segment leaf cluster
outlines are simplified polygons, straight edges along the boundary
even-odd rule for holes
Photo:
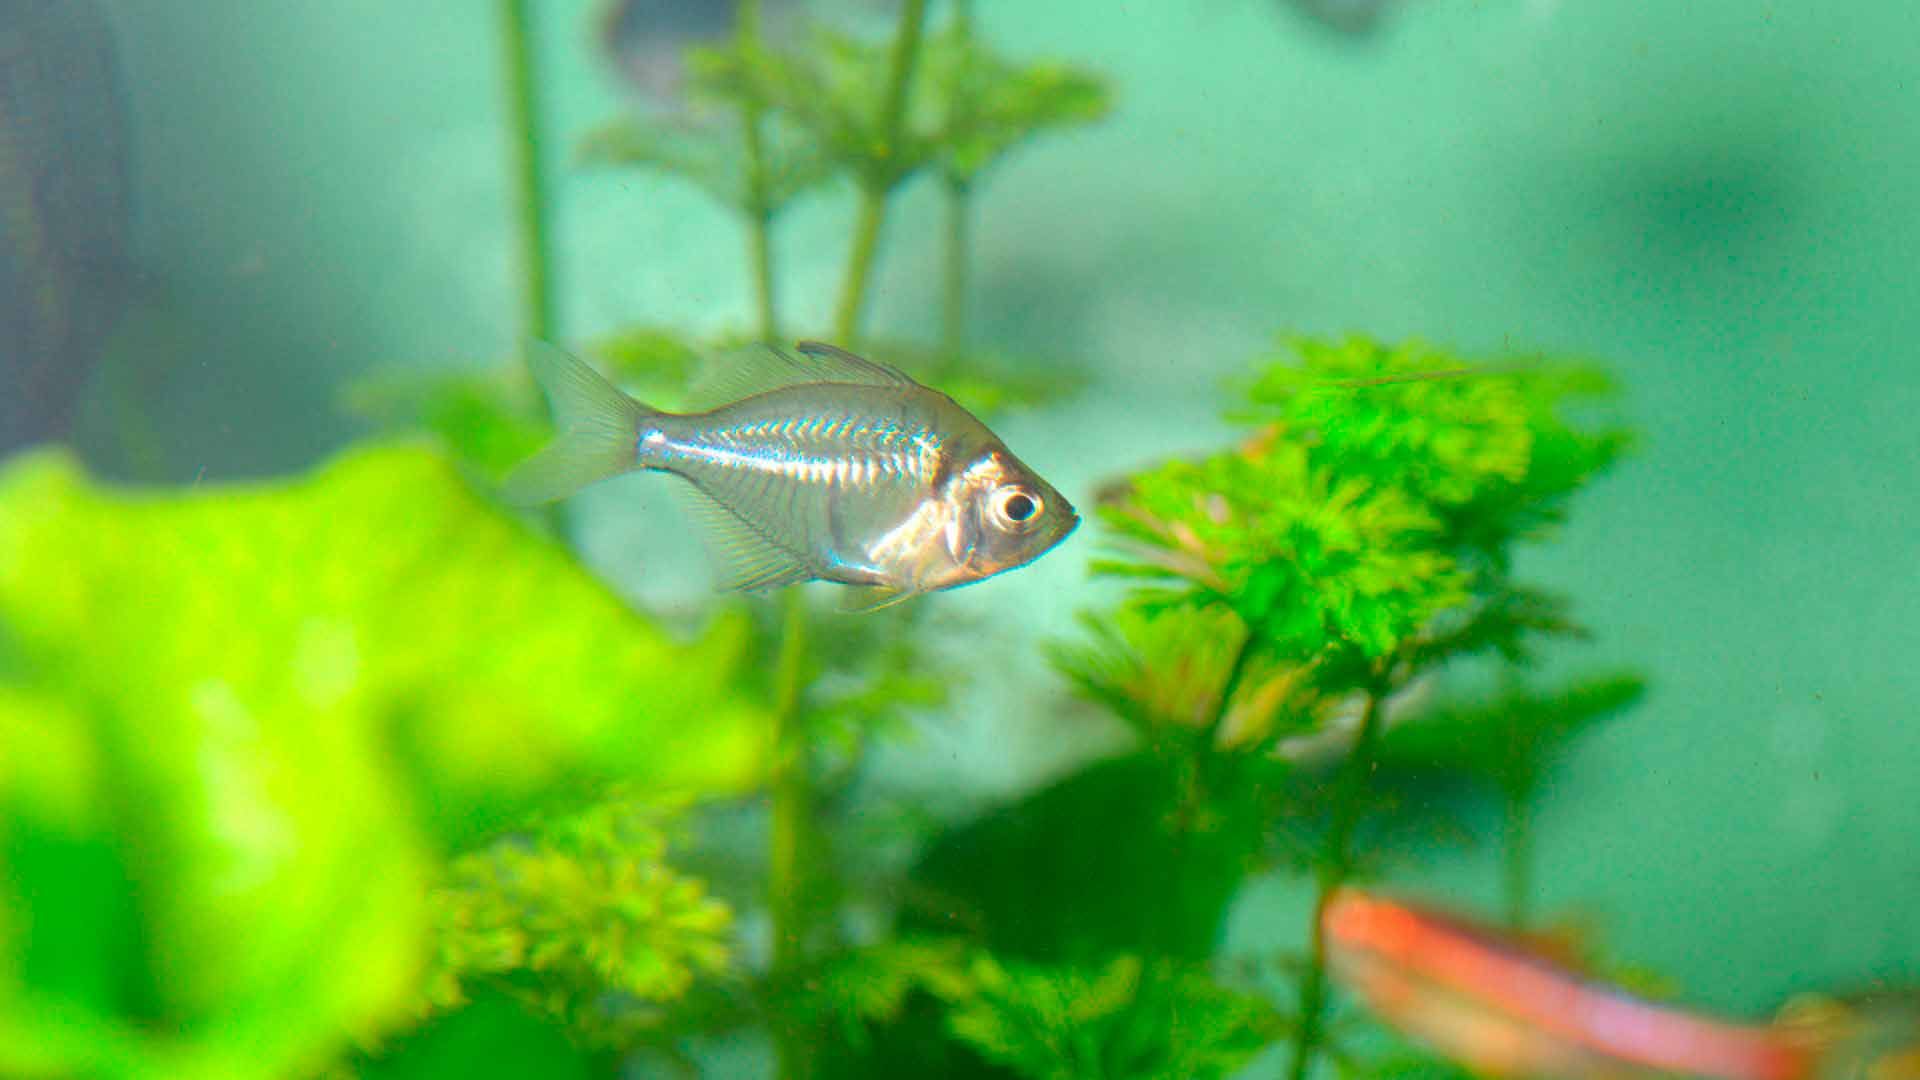
[[[681,176],[745,217],[773,216],[802,194],[842,176],[871,191],[888,192],[925,168],[936,167],[954,184],[971,184],[1015,148],[1047,132],[1094,122],[1110,111],[1110,95],[1102,79],[1059,62],[1014,63],[989,51],[965,26],[957,23],[923,41],[903,121],[896,129],[887,117],[892,44],[817,27],[792,49],[744,38],[691,52],[692,93],[708,109],[701,118],[628,115],[606,125],[587,139],[580,153],[588,163],[641,168]],[[761,129],[757,164],[739,137],[737,117],[751,116]]]
[[[615,797],[581,811],[559,816],[453,860],[431,898],[435,946],[424,993],[427,1005],[437,1011],[465,1005],[476,982],[504,988],[591,1042],[628,1046],[662,1014],[646,1006],[681,998],[699,977],[720,975],[730,962],[732,915],[727,906],[708,895],[703,883],[672,870],[666,863],[671,817],[663,808],[631,797]]]
[[[1603,370],[1539,357],[1523,357],[1493,365],[1472,363],[1416,340],[1392,346],[1356,335],[1340,341],[1288,340],[1267,360],[1245,390],[1247,404],[1236,416],[1307,448],[1317,465],[1403,492],[1424,506],[1443,527],[1438,542],[1462,558],[1478,557],[1504,570],[1513,543],[1539,537],[1562,517],[1568,497],[1615,462],[1631,443],[1626,430],[1613,424],[1576,425],[1571,415],[1581,403],[1603,404],[1615,391]]]
[[[1617,459],[1628,443],[1623,428],[1576,424],[1570,417],[1576,400],[1604,396],[1608,385],[1597,372],[1530,360],[1517,367],[1477,366],[1417,342],[1394,347],[1357,336],[1340,342],[1290,341],[1245,384],[1245,404],[1234,415],[1256,428],[1243,444],[1196,461],[1172,461],[1135,476],[1100,512],[1119,556],[1095,564],[1102,573],[1145,583],[1128,601],[1153,613],[1176,605],[1231,610],[1260,654],[1319,665],[1320,682],[1353,688],[1398,668],[1398,680],[1465,653],[1489,650],[1523,660],[1530,638],[1578,631],[1557,600],[1508,578],[1512,547],[1558,520],[1571,494]]]
[[[1195,461],[1173,461],[1133,477],[1124,498],[1099,510],[1123,557],[1095,563],[1096,573],[1151,583],[1135,596],[1151,608],[1219,607],[1234,612],[1266,651],[1304,663],[1330,648],[1355,650],[1367,657],[1385,656],[1423,627],[1439,612],[1466,599],[1466,582],[1450,555],[1435,544],[1441,526],[1429,509],[1407,493],[1317,465],[1307,446],[1270,438]]]

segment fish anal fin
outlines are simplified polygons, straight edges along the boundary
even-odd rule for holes
[[[697,487],[686,486],[683,500],[691,517],[698,523],[715,566],[718,586],[724,590],[745,591],[775,588],[811,579],[816,575],[802,555],[770,539],[744,519]]]

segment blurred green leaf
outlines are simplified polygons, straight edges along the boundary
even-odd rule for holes
[[[1,924],[37,927],[0,956],[0,991],[13,999],[0,1030],[0,1072],[30,1066],[118,1075],[275,1075],[325,1060],[350,1032],[370,1031],[397,1017],[424,957],[424,890],[434,853],[493,833],[526,812],[618,777],[652,789],[740,790],[759,773],[762,714],[739,694],[748,632],[743,619],[717,620],[696,640],[680,641],[630,611],[558,549],[487,507],[436,454],[397,445],[357,451],[300,480],[173,493],[99,489],[60,453],[20,457],[0,477],[0,730],[38,756],[0,755],[0,844],[12,892]]]
[[[703,344],[670,327],[643,324],[624,327],[591,341],[585,351],[612,380],[637,397],[657,407],[667,408],[679,403],[699,370],[704,353]]]
[[[1450,703],[1424,710],[1388,731],[1378,745],[1383,783],[1391,783],[1394,775],[1410,777],[1435,772],[1484,783],[1518,799],[1530,793],[1547,764],[1574,738],[1600,722],[1637,705],[1646,692],[1643,680],[1629,673],[1587,678],[1547,691],[1516,684],[1486,701]]]
[[[1149,752],[1095,762],[936,838],[912,869],[900,925],[907,931],[932,935],[965,933],[1001,957],[1051,964],[1097,964],[1118,953],[1136,952],[1200,959],[1213,952],[1230,901],[1257,864],[1265,821],[1251,800],[1223,798],[1216,812],[1196,819],[1184,818],[1188,793],[1177,763]],[[1106,844],[1088,844],[1091,836],[1110,838]]]
[[[756,184],[737,117],[717,117],[695,125],[673,116],[626,115],[590,133],[580,145],[579,159],[583,164],[634,168],[674,175],[700,188],[720,204],[746,217],[775,214],[805,193],[830,181],[837,171],[812,138],[776,113],[761,122],[762,171]]]
[[[448,371],[394,370],[374,373],[349,385],[341,404],[351,414],[391,432],[427,432],[442,440],[460,461],[488,480],[497,480],[536,451],[552,436],[547,404],[516,358],[485,368]],[[702,355],[701,347],[677,331],[648,324],[622,328],[585,344],[584,354],[627,392],[659,408],[678,406]]]
[[[442,440],[459,460],[488,480],[498,480],[512,467],[533,454],[550,437],[551,428],[529,380],[504,363],[490,370],[444,372],[398,371],[375,373],[348,386],[343,399],[345,410],[388,431],[428,432]]]
[[[909,120],[897,139],[890,139],[882,116],[891,62],[891,42],[868,41],[831,30],[817,29],[801,49],[783,50],[743,41],[690,53],[696,94],[758,112],[770,122],[791,126],[812,148],[811,153],[856,177],[864,186],[888,191],[931,162],[937,149],[928,132]]]

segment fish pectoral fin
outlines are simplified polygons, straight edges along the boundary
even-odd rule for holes
[[[866,613],[880,610],[908,600],[921,594],[914,591],[876,585],[872,586],[847,586],[842,593],[840,610],[845,613]]]
[[[690,515],[699,525],[706,541],[706,546],[715,563],[717,583],[721,589],[742,591],[774,588],[798,583],[817,576],[802,554],[772,540],[741,517],[696,487],[684,487],[684,501]]]

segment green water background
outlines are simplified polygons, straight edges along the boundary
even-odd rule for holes
[[[1077,501],[1118,470],[1221,440],[1218,385],[1278,330],[1422,337],[1474,351],[1542,348],[1597,356],[1622,373],[1644,447],[1580,505],[1568,534],[1522,568],[1571,594],[1598,637],[1563,666],[1637,665],[1653,680],[1648,704],[1583,744],[1546,791],[1537,826],[1542,909],[1592,912],[1616,955],[1675,976],[1689,1001],[1756,1015],[1798,990],[1920,975],[1920,312],[1912,266],[1920,239],[1920,14],[1900,1],[1830,5],[1711,0],[1427,0],[1365,44],[1325,36],[1264,0],[1000,0],[979,5],[986,30],[1009,53],[1060,56],[1107,72],[1121,95],[1110,123],[1023,153],[986,193],[979,230],[978,336],[1005,347],[1078,358],[1097,378],[1070,406],[1002,423],[1002,435]],[[355,432],[333,406],[342,382],[385,365],[468,366],[509,352],[515,312],[492,5],[466,0],[313,4],[115,3],[136,128],[137,242],[146,299],[123,339],[146,362],[135,389],[168,479],[268,474],[310,462]],[[566,149],[620,100],[589,51],[584,0],[537,3],[553,145],[562,336],[581,338],[639,320],[717,329],[749,323],[742,242],[724,213],[681,184],[566,169]],[[1013,664],[1022,682],[969,699],[961,717],[884,756],[886,782],[906,791],[963,788],[972,804],[1016,792],[1098,748],[1106,734],[1058,707],[1059,686],[1033,652],[1093,598],[1083,574],[1092,532],[1029,570],[947,598],[1009,628],[980,664]],[[633,479],[593,492],[579,511],[588,558],[626,588],[655,602],[698,597],[697,550],[659,486]],[[924,183],[901,206],[872,299],[876,328],[930,336],[936,327],[937,203]],[[791,326],[824,327],[844,254],[848,196],[800,206],[779,234]],[[1304,918],[1298,888],[1254,886],[1233,914],[1230,949],[1294,942]],[[1450,905],[1492,907],[1496,878],[1489,854],[1465,854],[1406,884]]]

